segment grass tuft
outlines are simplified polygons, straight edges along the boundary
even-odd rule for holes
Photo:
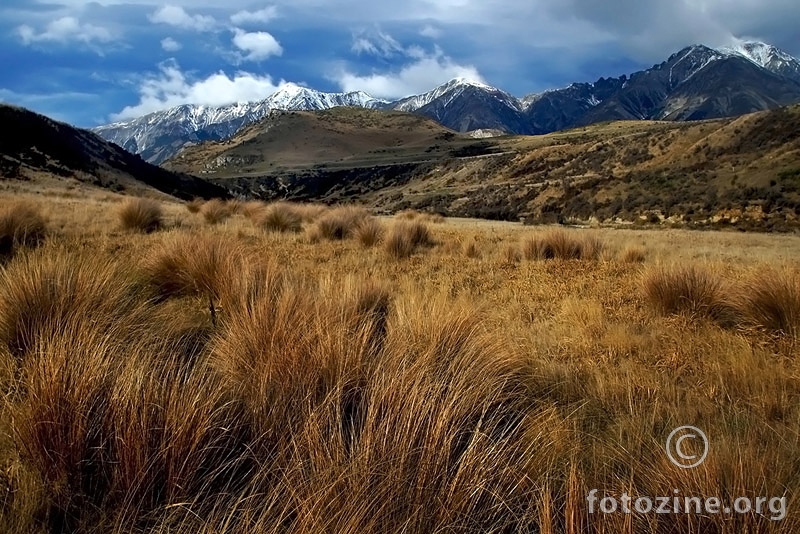
[[[230,218],[233,214],[232,206],[226,202],[218,199],[211,199],[203,205],[201,212],[206,222],[211,225],[219,224]]]
[[[353,235],[360,224],[370,216],[366,209],[354,206],[345,206],[332,209],[324,213],[317,219],[315,224],[311,231],[312,240],[317,239],[331,240],[331,241],[348,239]]]
[[[691,264],[670,266],[660,265],[650,269],[643,275],[642,286],[648,302],[655,311],[663,315],[683,314],[692,317],[699,317],[727,321],[731,319],[731,308],[728,302],[722,279],[708,268]]]
[[[0,259],[12,256],[17,247],[37,247],[44,241],[47,231],[47,224],[37,208],[27,203],[15,203],[10,206],[0,209]]]
[[[744,325],[764,331],[772,335],[788,337],[793,340],[800,340],[800,275],[797,271],[787,269],[781,270],[770,268],[761,270],[742,285],[736,295],[735,304]]]
[[[370,248],[375,246],[381,242],[384,234],[384,228],[380,221],[376,218],[371,216],[362,220],[356,227],[354,232],[356,240],[365,248]]]
[[[155,200],[143,198],[135,198],[127,201],[121,208],[119,212],[119,216],[122,228],[126,230],[147,233],[153,232],[159,230],[163,225],[163,211],[160,204]]]
[[[409,221],[401,219],[393,223],[384,244],[385,249],[389,256],[396,259],[401,259],[409,257],[419,248],[432,246],[433,242],[427,225],[417,220]]]
[[[621,253],[620,256],[621,261],[625,263],[643,263],[646,259],[647,254],[645,249],[640,246],[635,246],[631,245],[624,248]]]
[[[207,295],[217,299],[221,294],[226,284],[230,283],[236,278],[239,265],[243,262],[241,250],[223,236],[212,234],[191,234],[175,233],[167,236],[142,262],[142,269],[146,282],[155,289],[159,298],[196,295]]]
[[[299,232],[302,228],[302,218],[293,205],[288,203],[278,202],[267,206],[257,218],[257,224],[262,228],[269,231],[282,233],[293,232]]]
[[[549,260],[553,259],[566,260],[595,260],[600,257],[605,247],[604,243],[598,238],[592,235],[584,236],[579,236],[575,233],[559,229],[554,229],[527,238],[522,245],[522,253],[527,260]]]
[[[186,203],[186,208],[190,213],[195,214],[199,213],[202,208],[204,204],[204,199],[196,198]]]

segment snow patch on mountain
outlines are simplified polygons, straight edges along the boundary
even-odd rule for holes
[[[465,78],[455,78],[429,92],[403,99],[392,105],[391,108],[398,111],[413,112],[427,105],[436,100],[441,99],[444,107],[447,107],[450,103],[461,95],[467,90],[471,88],[475,88],[491,94],[513,109],[517,110],[521,110],[521,104],[517,99],[501,90],[483,83]]]
[[[772,45],[757,41],[738,41],[732,45],[718,49],[719,52],[728,56],[739,56],[749,60],[757,65],[774,73],[789,77],[794,79],[800,82],[800,60],[786,52]]]

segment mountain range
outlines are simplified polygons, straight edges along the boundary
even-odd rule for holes
[[[602,78],[592,83],[575,83],[565,88],[517,98],[498,88],[466,79],[455,79],[426,93],[391,102],[373,98],[364,92],[326,93],[289,83],[263,101],[218,107],[185,105],[130,120],[98,127],[93,130],[103,138],[140,155],[149,162],[159,164],[174,156],[187,146],[228,138],[245,126],[262,120],[273,110],[313,111],[348,106],[409,112],[426,116],[455,131],[494,130],[511,134],[542,134],[611,120],[654,120],[683,121],[735,116],[800,102],[800,60],[773,46],[758,42],[744,42],[732,47],[715,49],[700,45],[690,46],[672,55],[665,61],[645,70],[615,78]]]

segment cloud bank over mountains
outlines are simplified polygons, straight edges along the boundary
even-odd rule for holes
[[[9,66],[0,81],[0,95],[13,95],[20,106],[32,103],[24,96],[49,92],[55,96],[46,106],[37,100],[38,111],[69,108],[71,94],[97,94],[97,109],[75,108],[70,119],[80,126],[144,113],[183,103],[216,105],[267,96],[286,80],[328,91],[364,90],[379,98],[397,98],[424,91],[456,76],[501,86],[519,94],[563,86],[571,82],[621,74],[646,67],[690,43],[724,46],[742,38],[758,38],[800,56],[800,37],[795,26],[800,17],[800,3],[786,0],[652,0],[647,2],[587,0],[541,1],[411,0],[400,5],[361,0],[278,0],[263,3],[239,0],[225,2],[173,0],[166,5],[152,0],[8,0],[0,9],[0,36]]]

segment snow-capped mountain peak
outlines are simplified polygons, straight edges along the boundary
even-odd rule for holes
[[[475,88],[495,95],[502,99],[506,104],[515,109],[520,109],[520,105],[517,99],[498,89],[485,83],[462,77],[458,77],[447,82],[426,93],[409,97],[398,101],[392,108],[399,111],[413,112],[429,104],[434,101],[446,96],[447,103],[451,102],[465,91],[471,88]]]
[[[729,46],[720,48],[718,51],[728,56],[739,56],[749,60],[757,65],[770,71],[800,81],[800,61],[788,53],[772,45],[757,41],[752,41],[740,40]]]

